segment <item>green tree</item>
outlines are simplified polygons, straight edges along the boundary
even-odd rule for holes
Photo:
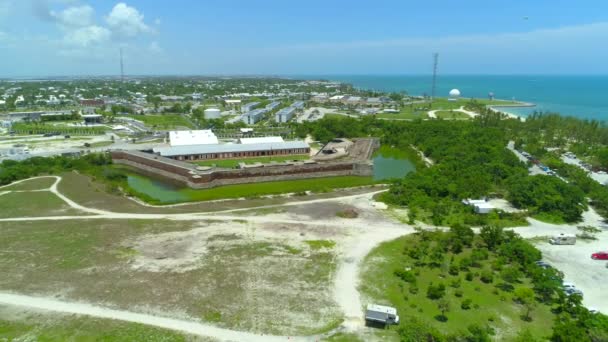
[[[535,297],[534,292],[531,288],[525,287],[517,287],[514,292],[515,299],[525,308],[525,313],[522,318],[527,321],[531,320],[530,314],[536,306],[536,301]]]

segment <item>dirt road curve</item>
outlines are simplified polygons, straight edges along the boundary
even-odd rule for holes
[[[268,336],[220,328],[210,325],[162,317],[111,309],[95,306],[88,304],[64,302],[46,298],[35,297],[4,293],[0,293],[0,304],[19,306],[51,311],[84,315],[100,318],[111,319],[143,324],[179,331],[190,334],[214,337],[224,341],[249,341],[253,342],[280,341],[314,341],[319,339],[314,337]]]

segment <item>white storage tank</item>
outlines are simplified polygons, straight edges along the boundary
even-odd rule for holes
[[[219,109],[215,108],[209,108],[204,110],[204,118],[207,119],[217,119],[221,117],[221,112]]]

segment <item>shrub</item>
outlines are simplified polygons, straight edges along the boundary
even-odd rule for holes
[[[436,300],[441,298],[445,295],[446,289],[444,284],[442,283],[437,284],[439,285],[434,285],[430,284],[427,290],[427,296],[429,299]]]
[[[451,265],[449,268],[449,273],[450,275],[454,275],[455,276],[459,274],[459,268],[455,265]]]
[[[415,284],[416,282],[416,277],[411,271],[397,270],[394,273],[395,275],[404,281],[408,283]]]
[[[454,293],[456,297],[462,297],[463,295],[463,291],[461,290],[456,290]]]
[[[413,285],[409,288],[409,291],[410,293],[415,295],[416,294],[419,292],[419,288],[417,286]]]
[[[480,280],[485,283],[492,283],[493,281],[493,274],[492,272],[488,270],[483,270],[485,271],[482,271],[480,276]]]
[[[471,308],[472,300],[470,299],[466,299],[462,301],[461,305],[461,309],[465,310],[469,310]]]
[[[457,279],[453,279],[450,283],[450,286],[454,288],[460,288],[461,284],[461,279],[459,278],[455,278]]]
[[[468,281],[472,281],[474,278],[474,277],[473,273],[469,272],[465,275],[465,279]]]

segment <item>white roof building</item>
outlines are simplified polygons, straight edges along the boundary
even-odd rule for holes
[[[264,137],[244,138],[240,138],[239,141],[240,144],[248,144],[269,143],[282,143],[284,142],[283,138],[279,136],[274,136],[276,137]]]
[[[173,131],[169,132],[169,137],[170,145],[173,146],[201,145],[212,144],[217,144],[219,143],[218,139],[214,133],[210,130],[195,130],[193,131]]]

